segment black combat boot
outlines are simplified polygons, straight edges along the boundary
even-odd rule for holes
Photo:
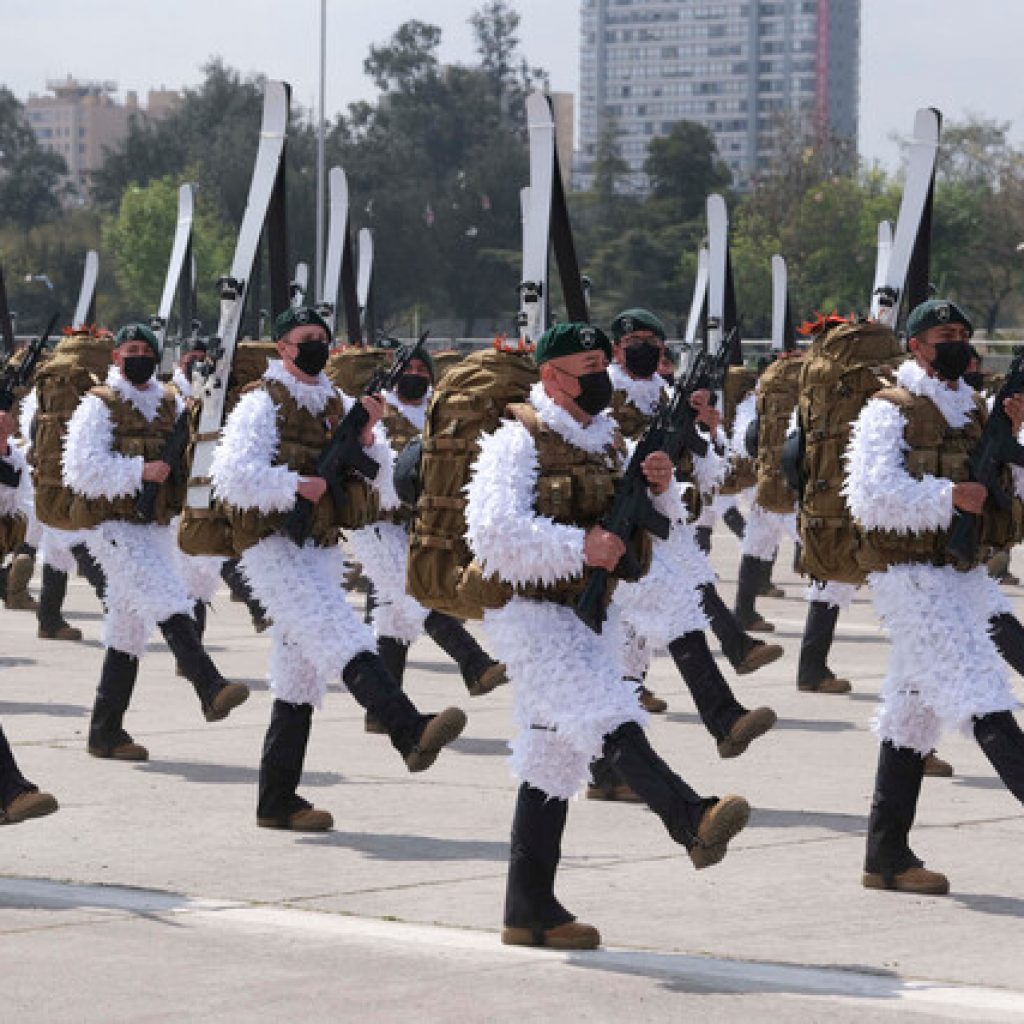
[[[1024,675],[1024,626],[1012,613],[1003,613],[992,617],[989,621],[990,634],[999,652],[1005,661],[1020,675]]]
[[[343,668],[342,677],[354,699],[381,722],[395,747],[402,755],[409,770],[415,772],[424,770],[433,764],[441,749],[460,735],[466,723],[466,715],[458,708],[449,708],[435,715],[422,715],[391,677],[377,652],[363,651]]]
[[[695,540],[698,547],[705,555],[710,555],[711,551],[712,527],[699,526],[695,528]]]
[[[563,949],[593,949],[601,942],[596,928],[577,922],[554,896],[554,882],[561,853],[561,842],[567,815],[567,801],[554,798],[524,782],[520,786],[513,820],[502,937],[503,944],[541,946]]]
[[[765,733],[775,724],[776,714],[769,708],[759,708],[749,712],[739,703],[721,673],[708,647],[705,635],[702,631],[692,631],[670,642],[668,650],[693,697],[696,707],[706,728],[716,740],[719,754],[724,758],[736,757],[743,753],[752,741]]]
[[[770,597],[780,599],[785,597],[785,591],[778,587],[772,582],[772,574],[774,570],[777,556],[777,549],[776,553],[771,560],[762,560],[762,574],[758,591],[758,596]]]
[[[51,794],[42,792],[22,775],[6,737],[0,727],[0,823],[13,824],[52,813],[58,809],[57,801]]]
[[[92,555],[85,543],[80,543],[73,546],[70,550],[76,562],[79,575],[86,579],[92,587],[99,600],[103,602],[105,596],[106,580],[102,567]]]
[[[990,713],[976,718],[974,724],[974,735],[986,756],[1007,788],[1020,802],[1024,804],[1024,734],[1014,716],[1008,711]]]
[[[123,717],[129,705],[137,676],[139,664],[138,659],[131,655],[113,648],[106,648],[105,655],[91,718],[87,748],[89,753],[95,757],[134,761],[144,761],[148,759],[148,752],[145,747],[134,742],[123,726]]]
[[[749,555],[743,555],[740,562],[734,610],[734,615],[743,629],[758,632],[773,632],[775,626],[763,619],[755,609],[755,604],[765,567],[768,563]]]
[[[311,725],[313,707],[308,704],[294,704],[276,699],[272,706],[271,720],[265,738],[260,762],[257,815],[257,826],[298,831],[327,831],[333,826],[333,819],[329,812],[317,809],[296,793],[301,777]]]
[[[738,539],[742,540],[745,533],[745,520],[742,514],[737,507],[734,505],[726,510],[722,517],[723,521]]]
[[[909,833],[913,824],[924,771],[924,757],[913,750],[896,746],[885,740],[881,745],[869,821],[863,883],[865,887],[928,895],[941,895],[948,892],[949,884],[945,876],[926,870],[909,846]]]
[[[643,731],[636,723],[628,722],[620,726],[604,738],[603,752],[620,775],[662,821],[673,840],[686,848],[695,867],[699,869],[719,862],[725,856],[728,841],[744,827],[749,817],[750,807],[743,798],[732,796],[702,799],[663,761],[650,745]]]
[[[386,670],[399,687],[403,687],[409,645],[399,639],[388,636],[381,636],[377,642],[378,652]],[[388,730],[384,725],[371,711],[367,710],[364,717],[364,728],[367,733],[378,734],[386,734]]]
[[[221,568],[221,576],[229,589],[232,601],[245,604],[250,614],[254,629],[258,633],[262,633],[271,626],[271,621],[266,610],[253,594],[252,590],[239,568],[239,563],[237,559],[225,560]]]
[[[191,682],[201,702],[204,716],[208,722],[219,721],[227,717],[230,711],[247,700],[250,691],[243,683],[229,683],[223,678],[201,643],[196,622],[191,616],[179,613],[158,624],[160,629],[182,675]]]
[[[839,610],[835,605],[812,601],[808,603],[808,611],[801,646],[797,679],[798,689],[802,691],[835,694],[849,693],[852,688],[848,680],[836,677],[826,664],[833,641]]]
[[[37,788],[23,776],[18,766],[8,741],[0,727],[0,809],[4,808],[22,793],[33,791]]]
[[[432,640],[454,660],[459,667],[470,696],[482,696],[508,681],[504,666],[492,659],[481,647],[459,619],[437,611],[432,611],[427,615],[424,625],[425,630]]]
[[[38,629],[37,634],[39,638],[73,641],[79,641],[83,638],[81,631],[69,625],[63,617],[62,612],[68,582],[66,574],[44,563],[42,570],[42,579],[37,613]]]
[[[700,585],[702,606],[724,654],[738,675],[751,673],[781,658],[785,652],[779,644],[769,644],[749,636],[742,628],[734,615],[719,595],[714,584],[710,582]]]

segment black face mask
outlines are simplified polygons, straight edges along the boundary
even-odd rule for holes
[[[573,401],[581,410],[591,416],[595,415],[607,407],[611,399],[613,391],[613,386],[607,370],[600,371],[576,377],[581,389],[580,393]]]
[[[966,342],[943,342],[935,344],[935,355],[930,364],[941,380],[950,382],[958,380],[965,373],[972,357],[970,347]]]
[[[648,341],[644,341],[629,346],[624,349],[624,365],[633,376],[644,379],[649,378],[654,374],[661,359],[661,348],[656,344]]]
[[[156,358],[150,354],[140,356],[129,356],[124,358],[122,371],[125,378],[134,385],[139,386],[145,383],[152,377],[156,367]]]
[[[971,387],[975,390],[982,390],[984,385],[984,375],[979,371],[966,372],[962,375],[962,379]]]
[[[329,346],[325,341],[309,340],[298,343],[298,352],[293,361],[295,366],[303,373],[309,376],[317,376],[323,369],[329,357]]]
[[[403,400],[409,402],[416,402],[423,398],[431,384],[429,378],[419,374],[406,373],[399,377],[395,389],[398,396]]]

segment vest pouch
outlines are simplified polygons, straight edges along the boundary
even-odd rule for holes
[[[21,546],[25,539],[27,527],[27,519],[21,515],[10,515],[0,519],[0,559],[14,552]]]
[[[935,476],[945,475],[941,470],[939,452],[936,448],[930,449],[918,449],[905,452],[905,468],[910,475],[918,479],[926,475]]]
[[[801,568],[813,578],[823,581],[833,581],[847,583],[857,586],[861,585],[869,568],[863,568],[861,564],[862,559],[857,536],[847,521],[801,516],[801,534],[803,542],[801,560]]]
[[[537,508],[539,513],[561,522],[571,521],[573,509],[573,479],[569,474],[562,475],[541,477],[537,482]]]
[[[236,554],[233,542],[231,524],[226,514],[219,504],[209,509],[200,509],[184,508],[179,519],[178,530],[178,545],[183,552],[191,556],[203,556],[233,558]]]
[[[966,482],[969,478],[969,472],[966,454],[961,452],[942,452],[939,461],[939,476],[949,479],[955,483]]]
[[[513,597],[513,588],[495,574],[485,575],[479,563],[474,560],[459,571],[456,587],[459,606],[466,611],[459,617],[470,618],[481,618],[485,610],[503,607]]]

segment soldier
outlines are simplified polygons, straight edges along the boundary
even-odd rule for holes
[[[429,610],[406,593],[406,567],[408,555],[408,528],[414,509],[403,504],[392,510],[382,510],[374,522],[348,534],[348,545],[353,556],[373,585],[374,602],[372,618],[379,653],[392,677],[401,685],[409,646],[424,630],[457,663],[470,696],[481,696],[507,682],[504,668],[487,655],[459,620],[435,610]],[[424,348],[422,354],[409,362],[392,392],[385,390],[382,425],[388,443],[395,456],[422,432],[435,372],[432,357]],[[380,723],[368,712],[366,719],[367,732],[383,731]]]
[[[410,771],[424,771],[465,726],[465,713],[453,707],[433,716],[421,714],[395,682],[377,653],[372,632],[355,617],[341,586],[343,559],[339,546],[340,529],[364,526],[373,516],[373,500],[385,508],[395,508],[390,448],[377,424],[383,412],[378,399],[360,398],[370,420],[360,439],[367,456],[379,464],[373,492],[354,472],[345,481],[346,504],[337,508],[325,480],[316,474],[317,460],[345,413],[345,402],[323,372],[328,356],[329,327],[314,309],[303,307],[286,310],[276,319],[273,332],[279,359],[270,361],[260,382],[247,391],[229,416],[211,466],[214,494],[228,506],[240,570],[272,621],[270,675],[274,704],[261,758],[257,815],[258,826],[318,832],[333,827],[332,816],[297,795],[314,708],[321,706],[328,684],[340,674],[353,697],[382,723]],[[301,547],[284,533],[285,520],[300,496],[314,505],[311,537]]]
[[[750,712],[738,702],[711,655],[705,635],[708,624],[706,612],[717,619],[725,650],[739,672],[751,672],[783,656],[782,647],[765,645],[746,636],[732,621],[714,590],[714,573],[705,555],[696,546],[689,523],[681,523],[674,529],[672,545],[659,545],[657,563],[642,582],[624,584],[619,591],[624,616],[631,630],[654,646],[666,646],[693,697],[704,724],[715,739],[721,756],[730,757],[744,753],[749,743],[772,727],[775,713],[766,707]],[[654,371],[664,347],[665,331],[659,319],[645,309],[630,309],[618,315],[612,323],[614,361],[608,370],[614,388],[610,412],[626,438],[638,440],[662,398],[663,383]],[[693,491],[711,491],[723,465],[710,446],[708,457],[684,459],[679,468]],[[708,402],[709,395],[697,393],[698,421],[713,431],[719,420]],[[665,591],[677,593],[674,601],[664,601]],[[680,592],[688,586],[690,597]]]
[[[513,687],[518,732],[512,742],[512,770],[521,780],[514,817],[502,940],[506,944],[588,949],[601,943],[597,928],[576,921],[554,896],[554,884],[569,801],[586,781],[590,762],[603,752],[627,784],[659,815],[673,840],[684,846],[697,869],[719,862],[750,814],[743,797],[701,798],[653,751],[642,729],[647,716],[623,681],[618,611],[613,603],[601,634],[591,631],[572,610],[595,565],[614,572],[625,549],[621,540],[598,525],[611,500],[624,455],[624,444],[613,419],[603,412],[613,391],[607,368],[613,351],[605,333],[587,325],[569,322],[550,329],[538,341],[535,356],[541,376],[524,403],[510,407],[511,418],[480,439],[480,451],[467,488],[467,540],[478,563],[509,585],[508,604],[485,612],[484,623],[494,649],[507,666]],[[664,453],[652,453],[643,466],[655,503],[674,523],[686,518],[678,489],[672,486],[673,467]],[[636,555],[646,565],[650,553],[643,534]]]
[[[970,357],[971,322],[953,301],[932,299],[914,308],[907,321],[911,358],[897,369],[896,386],[877,392],[855,421],[846,454],[846,497],[862,535],[859,549],[877,611],[890,634],[892,653],[876,724],[881,744],[869,822],[863,886],[936,896],[949,892],[945,875],[925,869],[908,844],[927,757],[944,729],[970,729],[1010,792],[1024,803],[1024,735],[1011,712],[1018,705],[990,632],[996,620],[1009,615],[1009,606],[981,563],[987,543],[1017,539],[1013,522],[1020,522],[1020,511],[994,509],[984,486],[969,480],[968,457],[980,435],[987,413],[985,404],[962,378]],[[982,516],[978,566],[966,569],[955,564],[948,551],[948,532],[957,509]],[[1024,396],[1015,394],[1004,406],[1016,434],[1024,421]],[[1008,490],[1024,493],[1024,478],[1014,466]]]
[[[130,761],[147,760],[149,751],[130,737],[123,724],[149,634],[158,626],[184,674],[194,686],[207,722],[220,721],[250,696],[246,685],[226,682],[200,643],[191,601],[174,564],[176,541],[169,524],[180,509],[182,494],[161,454],[182,406],[171,388],[155,379],[160,354],[157,338],[147,325],[131,324],[118,331],[106,383],[87,392],[69,421],[62,466],[64,485],[72,492],[71,519],[80,528],[90,528],[85,543],[105,575],[104,660],[90,725],[87,749],[92,756]],[[147,482],[159,486],[153,522],[140,522],[135,504]]]

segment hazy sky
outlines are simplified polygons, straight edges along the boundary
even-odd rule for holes
[[[295,101],[311,107],[316,91],[320,0],[0,0],[0,81],[22,98],[44,91],[46,80],[71,74],[83,78],[116,80],[122,90],[197,83],[204,60],[218,53],[231,66],[291,81]],[[891,134],[909,132],[916,106],[936,105],[950,118],[969,112],[1013,122],[1013,139],[1024,142],[1024,85],[1020,71],[1020,51],[1024,33],[1024,3],[1017,0],[862,0],[860,151],[866,158],[894,165],[898,153]],[[384,41],[404,21],[414,17],[440,25],[444,31],[442,58],[451,61],[473,61],[472,34],[466,20],[480,0],[328,0],[328,113],[340,110],[351,100],[372,97],[373,86],[361,71],[369,44]],[[513,0],[522,17],[521,39],[527,59],[550,70],[553,89],[576,92],[578,84],[578,0]]]

